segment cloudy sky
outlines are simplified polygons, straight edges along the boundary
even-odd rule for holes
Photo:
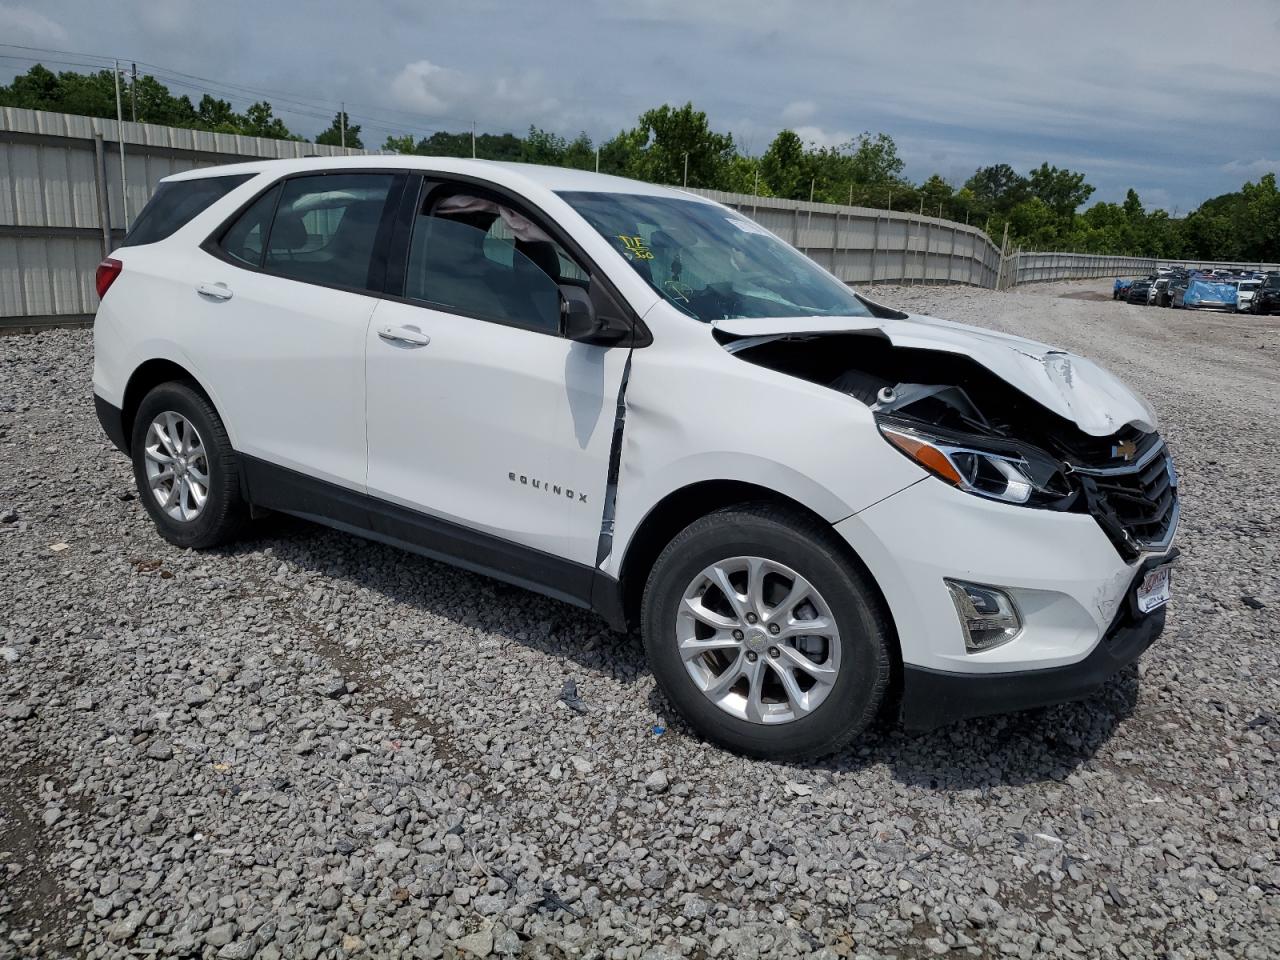
[[[1132,185],[1148,204],[1184,213],[1201,201],[1280,168],[1280,4],[1275,0],[1041,3],[1024,0],[899,0],[895,2],[752,0],[341,0],[114,0],[0,0],[0,43],[72,51],[58,56],[0,46],[0,81],[26,69],[37,55],[56,70],[93,62],[86,54],[141,61],[179,93],[208,88],[242,108],[253,99],[268,98],[294,130],[314,137],[343,100],[369,146],[378,146],[387,132],[421,135],[436,129],[525,130],[531,123],[569,135],[584,129],[594,140],[614,134],[649,106],[691,100],[748,152],[759,153],[784,125],[817,143],[840,143],[862,130],[891,134],[916,180],[936,172],[958,184],[980,165],[1005,161],[1024,171],[1044,160],[1085,172],[1102,200],[1119,200]]]

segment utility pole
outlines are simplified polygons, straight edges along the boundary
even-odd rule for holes
[[[137,64],[132,62],[132,73],[130,86],[131,100],[131,116],[132,122],[137,122],[137,106],[136,95],[137,73]]]
[[[119,61],[114,60],[114,79],[117,114],[117,134],[120,163],[122,199],[122,207],[125,230],[129,229],[129,220],[127,190],[127,178],[125,166],[125,150],[123,135],[122,103],[121,98]]]
[[[472,122],[471,137],[472,158],[476,159],[476,134],[475,130],[476,126],[474,119]]]
[[[340,102],[339,122],[340,128],[340,145],[345,152],[345,131],[346,125],[345,102]]]
[[[687,189],[688,181],[688,160],[689,154],[685,151],[683,165],[684,169],[683,178],[683,186]]]
[[[598,144],[595,151],[595,172],[599,174],[600,166],[600,148]]]
[[[890,211],[892,210],[892,190],[890,187],[888,194],[887,210]]]
[[[849,189],[849,199],[848,204],[851,208],[853,206],[854,196],[854,186],[851,182]]]

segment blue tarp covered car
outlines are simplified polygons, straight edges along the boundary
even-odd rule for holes
[[[1117,278],[1113,288],[1113,300],[1124,299],[1129,287],[1134,283],[1133,279]]]
[[[1192,279],[1182,296],[1182,306],[1188,309],[1199,309],[1235,311],[1237,299],[1237,289],[1234,283]]]

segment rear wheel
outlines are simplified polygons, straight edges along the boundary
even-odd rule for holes
[[[175,545],[199,549],[212,547],[232,540],[242,532],[249,514],[240,492],[239,464],[220,418],[206,397],[186,383],[172,382],[159,385],[145,396],[135,414],[131,447],[135,480],[142,502],[164,538]]]
[[[642,634],[655,677],[671,704],[703,737],[753,757],[797,759],[833,753],[862,731],[877,713],[890,677],[889,631],[866,577],[845,555],[829,526],[809,517],[762,503],[725,508],[691,524],[666,547],[650,574],[643,599]]]

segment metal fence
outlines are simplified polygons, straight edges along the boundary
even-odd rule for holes
[[[252,159],[363,154],[367,151],[134,123],[11,108],[0,108],[0,329],[80,324],[90,321],[98,303],[93,280],[95,264],[122,239],[126,225],[140,211],[162,177],[193,168]],[[943,219],[861,207],[785,200],[707,190],[692,190],[730,206],[778,234],[845,282],[863,285],[882,283],[961,283],[1002,290],[1021,283],[1149,273],[1159,264],[1155,259],[1003,251],[980,229]]]
[[[0,328],[69,325],[90,321],[97,305],[94,277],[96,264],[117,244],[162,177],[199,167],[254,159],[357,154],[366,152],[301,142],[214,133],[125,121],[120,131],[114,120],[0,107]],[[120,157],[120,140],[125,144],[123,170]]]
[[[765,198],[707,190],[690,190],[734,208],[792,244],[843,281],[854,284],[895,283],[961,283],[995,288],[1001,264],[1000,249],[979,229],[943,219],[861,207]]]
[[[1008,286],[1033,282],[1110,277],[1146,276],[1163,267],[1179,266],[1194,269],[1280,270],[1280,265],[1256,262],[1217,262],[1088,255],[1072,253],[1036,252],[1016,252],[1009,255],[1010,267],[1005,271],[1009,279]]]

